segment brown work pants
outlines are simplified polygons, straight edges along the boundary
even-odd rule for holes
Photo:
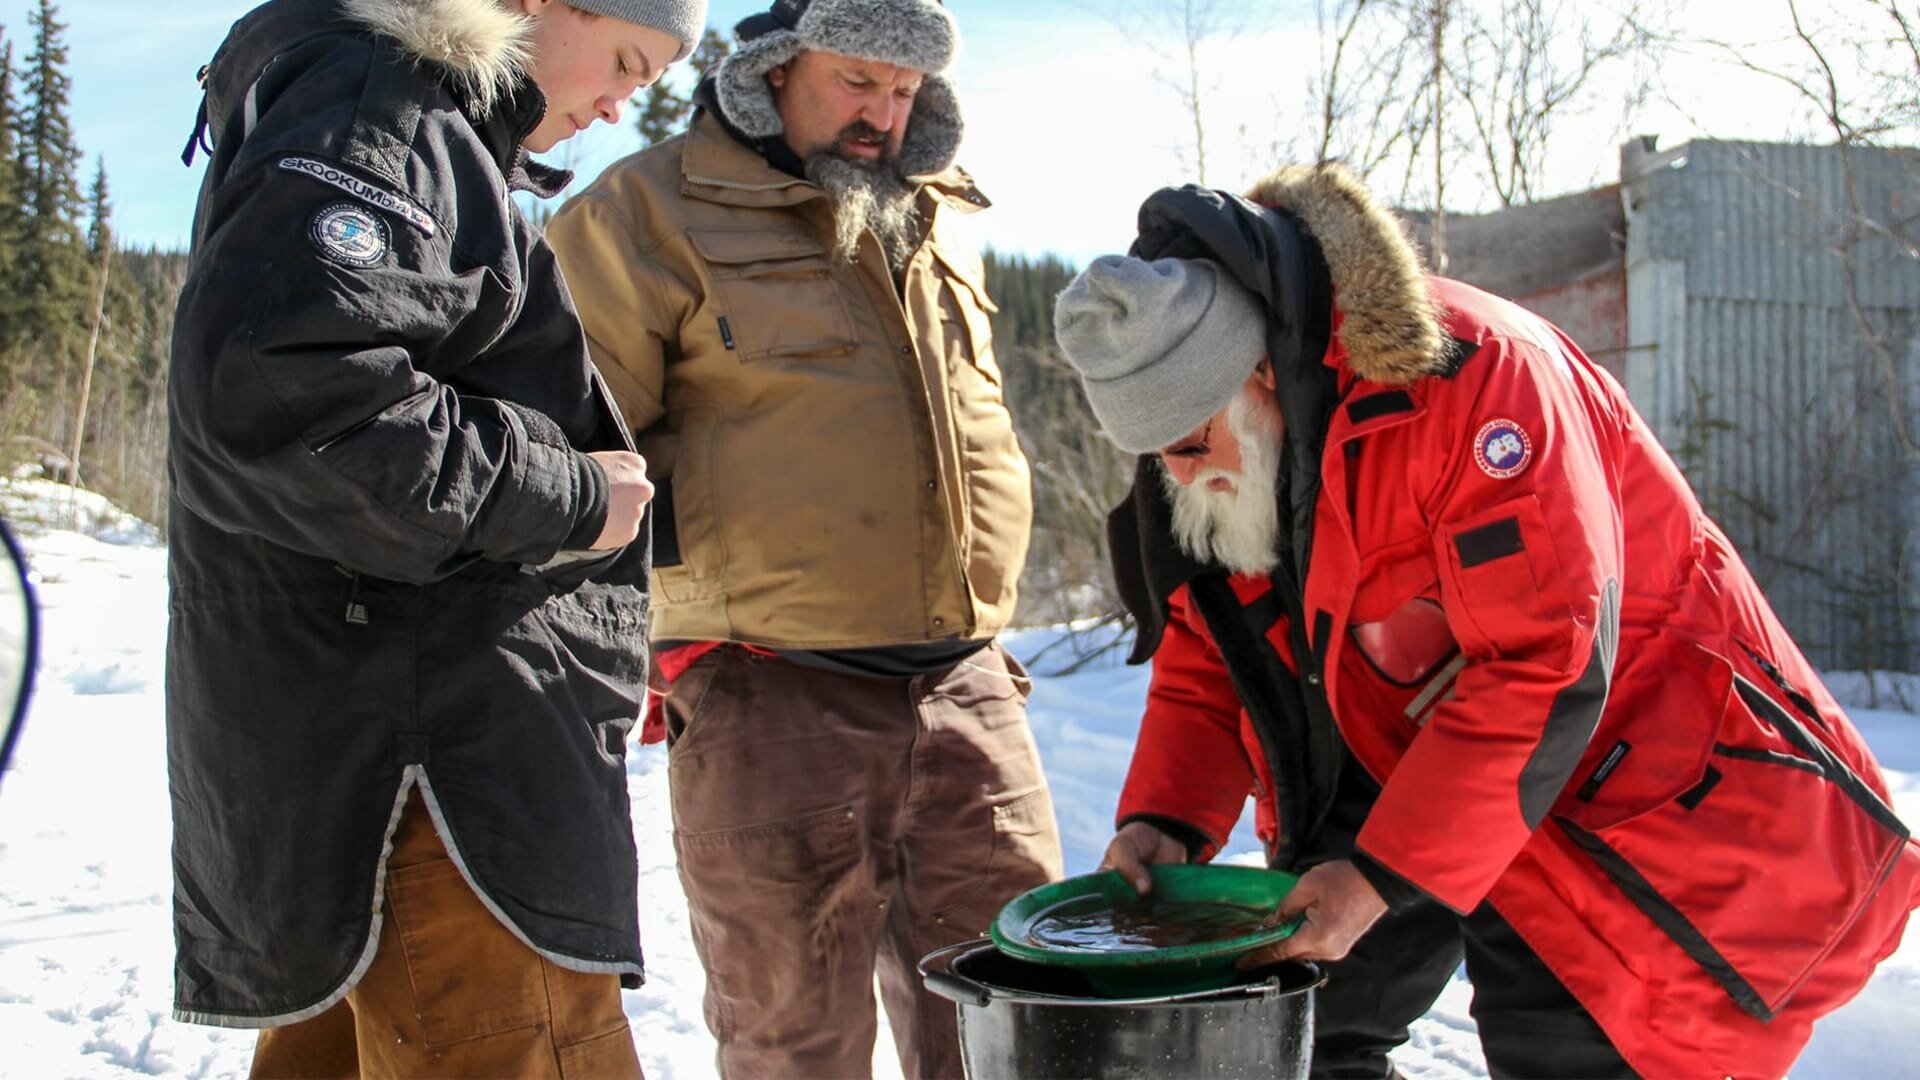
[[[251,1074],[253,1078],[496,1077],[631,1078],[642,1076],[616,975],[580,973],[557,966],[527,946],[486,909],[446,853],[417,790],[409,796],[387,865],[386,911],[373,964],[340,1003],[309,1019],[260,1033]]]
[[[926,952],[985,933],[1004,901],[1061,875],[1061,854],[1053,810],[1026,717],[1024,672],[995,644],[944,673],[907,679],[868,678],[808,668],[729,646],[705,655],[675,681],[666,700],[675,840],[695,945],[707,973],[706,1020],[718,1042],[718,1068],[726,1079],[870,1076],[877,1023],[873,992],[876,972],[905,1077],[959,1077],[961,1072],[955,1005],[924,990],[915,965]]]

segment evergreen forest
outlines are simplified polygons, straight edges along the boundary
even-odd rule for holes
[[[26,465],[107,495],[131,512],[163,526],[165,517],[165,380],[175,300],[185,273],[184,252],[124,246],[115,238],[110,175],[105,160],[83,160],[70,116],[72,85],[65,25],[54,0],[37,0],[23,29],[0,26],[0,463],[11,470]]]

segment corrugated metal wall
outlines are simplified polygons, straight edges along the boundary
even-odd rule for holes
[[[1920,373],[1920,265],[1897,236],[1920,239],[1920,153],[1702,141],[1656,155],[1632,144],[1623,154],[1630,351],[1625,382],[1633,401],[1687,472],[1704,504],[1740,549],[1784,621],[1816,663],[1828,669],[1887,668],[1920,671],[1920,464],[1896,436],[1896,424],[1920,431]]]

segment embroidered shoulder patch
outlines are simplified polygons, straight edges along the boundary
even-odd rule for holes
[[[428,238],[435,236],[436,226],[431,216],[421,207],[407,198],[368,182],[335,166],[310,158],[293,156],[279,160],[278,167],[283,170],[303,174],[346,192],[362,202],[398,217],[412,225]]]
[[[309,230],[310,237],[321,254],[332,261],[351,267],[364,269],[377,265],[390,247],[390,234],[384,221],[360,206],[346,201],[337,201],[322,208],[314,215]]]
[[[1476,433],[1473,450],[1475,462],[1486,474],[1496,479],[1507,479],[1520,475],[1530,464],[1532,453],[1531,439],[1522,427],[1512,419],[1498,418],[1484,423]]]

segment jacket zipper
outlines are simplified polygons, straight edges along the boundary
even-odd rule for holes
[[[349,578],[350,584],[348,597],[344,613],[344,621],[351,625],[368,625],[370,621],[367,607],[359,600],[362,575],[358,572],[336,563],[335,570]]]
[[[939,433],[931,427],[938,419],[933,408],[928,406],[929,434],[932,438],[937,473],[932,490],[946,519],[951,543],[952,562],[966,608],[964,627],[952,628],[940,627],[957,633],[972,634],[976,629],[974,599],[962,549],[962,523],[955,520],[952,501],[945,489],[945,462],[941,461]],[[932,402],[937,388],[927,384],[923,358],[919,355],[918,344],[899,289],[890,287],[886,290],[892,302],[892,311],[897,314],[908,344],[905,358],[911,360],[914,373],[927,401]],[[930,226],[914,261],[919,261],[919,255],[924,251],[927,264],[933,260],[933,253],[927,246],[932,231]],[[950,430],[955,426],[949,403],[947,420]],[[922,267],[922,273],[932,273],[930,267]],[[953,480],[959,484],[960,479],[957,475]],[[953,431],[956,441],[960,433]],[[908,273],[913,265],[910,261]]]
[[[1825,731],[1828,727],[1826,721],[1820,716],[1810,700],[1795,686],[1791,683],[1777,667],[1744,641],[1736,638],[1738,645],[1780,689],[1797,710]]]

